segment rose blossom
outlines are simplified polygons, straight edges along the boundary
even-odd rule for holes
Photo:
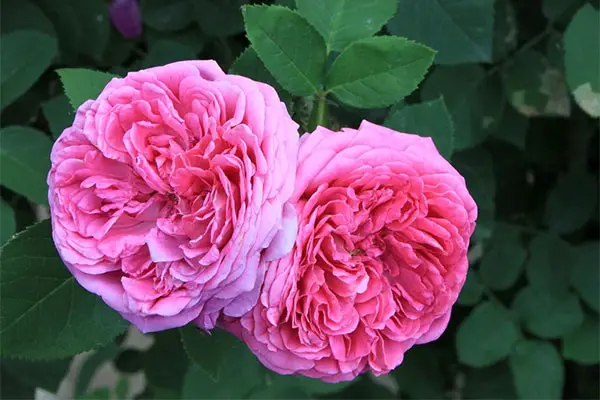
[[[401,363],[405,352],[412,346],[437,339],[447,326],[451,309],[465,281],[468,264],[466,256],[470,236],[474,229],[477,210],[461,176],[437,151],[431,139],[397,132],[364,121],[358,130],[344,129],[338,133],[319,127],[314,133],[301,137],[294,196],[299,227],[295,245],[290,254],[269,264],[258,304],[241,319],[224,319],[224,326],[242,338],[267,367],[281,374],[299,374],[332,382],[350,380],[369,369],[376,375],[387,373]]]
[[[206,329],[213,327],[218,315],[241,316],[255,304],[264,275],[266,261],[280,257],[291,249],[296,233],[296,220],[293,207],[287,203],[293,191],[298,145],[297,124],[292,121],[273,87],[243,77],[225,74],[214,61],[186,61],[131,73],[122,79],[113,79],[95,101],[88,101],[79,107],[72,127],[66,129],[54,146],[51,156],[52,166],[48,179],[54,241],[62,259],[81,285],[102,297],[104,301],[143,331],[155,331],[183,325],[193,320]]]

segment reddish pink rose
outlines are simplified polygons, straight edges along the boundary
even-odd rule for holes
[[[338,133],[319,127],[314,133],[301,137],[294,197],[299,224],[295,246],[290,254],[269,264],[258,304],[241,319],[225,319],[224,326],[242,338],[267,367],[281,374],[299,374],[332,382],[349,380],[370,369],[376,376],[389,372],[402,362],[404,353],[412,346],[437,339],[447,326],[451,310],[465,281],[468,264],[466,255],[470,237],[474,229],[477,210],[461,176],[437,151],[431,139],[397,132],[364,121],[358,130],[344,129]]]
[[[287,203],[293,191],[298,147],[297,124],[292,120],[272,87],[243,77],[225,74],[214,61],[185,61],[128,74],[125,78],[112,80],[95,101],[86,101],[78,110],[73,126],[65,130],[54,146],[51,157],[52,167],[48,179],[54,241],[62,259],[81,285],[101,298],[144,332],[155,331],[183,325],[193,320],[206,329],[212,328],[219,315],[242,316],[256,303],[265,270],[265,262],[282,256],[292,248],[297,228],[294,208]]]

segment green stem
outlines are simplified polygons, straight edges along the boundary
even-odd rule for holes
[[[327,127],[327,119],[326,114],[327,116],[327,109],[326,98],[323,94],[323,96],[319,96],[318,101],[316,107],[317,107],[316,112],[316,126],[322,126]]]
[[[318,126],[328,127],[329,123],[328,122],[328,108],[326,96],[325,94],[320,92],[316,95],[318,96],[312,110],[308,123],[306,127],[306,132],[311,132],[315,130]]]

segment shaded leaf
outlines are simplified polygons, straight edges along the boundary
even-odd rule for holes
[[[165,39],[159,40],[152,44],[146,56],[141,62],[140,68],[147,68],[166,65],[167,64],[178,61],[191,60],[196,58],[196,55],[193,49],[179,42]]]
[[[57,391],[60,384],[67,372],[72,359],[65,359],[53,361],[38,361],[36,362],[21,360],[2,359],[2,368],[16,379],[31,387],[41,388],[53,393]]]
[[[495,207],[496,185],[492,158],[489,152],[481,148],[477,148],[453,154],[452,164],[461,174],[465,178],[468,190],[473,197],[478,206],[478,213],[477,224],[475,232],[475,238],[482,239],[491,237],[493,231],[495,226]]]
[[[144,372],[148,383],[148,387],[152,390],[155,398],[181,398],[182,389],[186,372],[188,370],[189,362],[182,345],[180,335],[178,331],[173,329],[156,333],[152,335],[155,341],[151,348],[143,354]]]
[[[192,8],[194,3],[187,0],[141,0],[140,5],[143,23],[152,28],[161,31],[178,31],[188,26],[193,20]]]
[[[518,343],[510,357],[509,362],[516,390],[520,398],[525,399],[561,399],[565,378],[565,374],[563,362],[558,352],[551,343],[543,341],[535,341],[531,340]]]
[[[3,34],[18,30],[37,31],[52,37],[56,36],[55,29],[51,22],[40,8],[35,3],[28,0],[2,0],[2,12],[0,15],[0,29]]]
[[[491,62],[492,54],[494,11],[494,0],[468,0],[464,1],[446,0],[400,0],[397,13],[388,24],[388,29],[392,34],[409,38],[425,44],[438,51],[436,58],[436,63],[443,64],[454,64],[474,62]]]
[[[48,187],[46,183],[46,179],[50,166],[50,154],[52,142],[44,133],[33,128],[21,126],[11,126],[0,129],[0,180],[1,184],[18,193],[23,195],[33,202],[40,204],[48,204]]]
[[[12,237],[16,230],[15,212],[11,206],[7,202],[0,198],[0,246],[1,246]]]
[[[442,361],[439,356],[439,352],[435,351],[435,348],[428,345],[423,346],[416,346],[410,349],[405,355],[403,362],[396,368],[392,374],[398,383],[400,392],[407,394],[412,398],[417,399],[431,399],[442,398],[445,389],[444,372],[442,369]],[[426,370],[427,379],[423,379],[423,375]]]
[[[220,378],[222,368],[232,359],[236,358],[236,354],[240,352],[243,348],[243,344],[234,336],[228,332],[221,330],[216,330],[210,333],[207,333],[194,326],[190,325],[179,330],[181,336],[184,349],[189,358],[200,367],[213,381],[218,382]]]
[[[544,55],[534,50],[528,50],[518,54],[503,71],[502,76],[506,95],[513,107],[522,114],[529,117],[542,116],[561,116],[566,117],[570,115],[570,101],[563,73],[559,66],[552,65]]]
[[[572,293],[552,292],[542,288],[536,288],[529,286],[522,289],[513,300],[513,309],[517,312],[524,323],[525,329],[539,337],[547,339],[559,338],[575,330],[582,324],[584,317],[578,298]]]
[[[0,110],[14,101],[32,86],[49,66],[57,53],[57,47],[56,40],[52,37],[36,31],[14,31],[14,32],[2,35],[2,45],[0,49],[0,57],[3,61],[0,65]]]
[[[78,54],[83,54],[91,57],[98,61],[102,61],[102,57],[109,42],[111,28],[107,3],[103,0],[88,0],[84,1],[76,0],[38,0],[38,4],[52,21],[58,34],[61,57],[67,56],[70,61]]]
[[[517,398],[509,366],[505,361],[486,368],[477,368],[469,369],[466,375],[464,390],[464,398],[478,400],[488,399],[492,400],[503,399],[513,399]]]
[[[547,198],[544,219],[545,223],[551,230],[561,234],[565,234],[576,230],[580,228],[591,219],[598,206],[597,200],[598,196],[598,183],[597,178],[590,174],[583,171],[573,171],[566,174],[560,175],[556,184],[550,191]]]
[[[35,388],[24,384],[20,381],[5,371],[3,365],[0,371],[0,380],[2,383],[0,386],[0,397],[3,399],[24,399],[29,400],[35,398]]]
[[[470,306],[477,304],[481,299],[484,290],[484,286],[480,282],[477,271],[473,268],[469,268],[466,280],[458,298],[457,303],[461,305]]]
[[[490,245],[484,252],[480,266],[481,277],[485,285],[490,288],[496,290],[505,290],[514,285],[524,268],[524,264],[527,254],[526,250],[520,237],[520,231],[508,225],[501,224],[496,226]]]
[[[74,113],[73,108],[65,94],[61,94],[43,103],[42,104],[42,111],[44,116],[48,123],[54,139],[57,139],[60,135],[67,127],[71,126],[74,120]]]
[[[244,31],[244,22],[242,16],[241,7],[249,1],[246,0],[194,0],[192,2],[197,22],[205,33],[212,36],[224,36],[233,35]]]
[[[497,128],[493,130],[492,135],[495,138],[512,144],[521,150],[525,150],[526,145],[527,133],[529,126],[529,119],[519,113],[512,107],[506,107],[503,113]]]
[[[313,397],[316,395],[322,395],[328,393],[335,393],[351,387],[352,382],[327,383],[319,379],[310,378],[299,375],[280,375],[270,371],[267,371],[267,383],[265,391],[259,392],[253,397],[260,398],[262,394],[269,395],[274,397],[276,393],[281,393],[282,389],[287,388],[294,388],[302,392],[301,397],[305,394]]]
[[[478,305],[461,324],[458,329],[456,337],[456,346],[459,360],[466,365],[474,367],[484,367],[489,366],[507,357],[510,353],[520,334],[518,329],[508,311],[493,302],[485,302]]]
[[[3,355],[40,360],[70,356],[108,342],[127,327],[126,322],[114,311],[104,304],[100,298],[86,291],[78,285],[62,262],[55,249],[51,237],[50,220],[45,220],[31,227],[6,243],[0,256],[2,277],[0,298],[2,302],[0,313],[2,324],[0,332],[1,351]],[[39,327],[43,327],[44,334],[40,335]]]
[[[493,61],[499,61],[506,57],[511,51],[515,49],[517,45],[518,33],[517,21],[514,6],[510,0],[496,0],[495,3],[494,27],[493,42]]]
[[[586,304],[597,312],[600,312],[600,289],[598,283],[600,280],[600,268],[597,267],[600,265],[600,243],[596,241],[594,242],[589,242],[579,245],[575,249],[576,257],[575,262],[569,265],[571,272],[570,280],[571,284],[580,297]]]
[[[600,322],[597,317],[588,316],[580,327],[571,333],[563,337],[562,344],[562,351],[563,357],[567,360],[571,360],[586,365],[592,365],[600,363]]]
[[[495,77],[487,77],[484,71],[479,65],[471,64],[466,65],[437,67],[430,75],[423,85],[421,93],[423,99],[432,100],[443,97],[453,120],[455,131],[455,139],[454,144],[455,150],[461,150],[473,147],[482,142],[488,134],[492,132],[500,119],[504,104],[499,83]]]
[[[386,120],[384,125],[392,129],[402,132],[417,134],[421,136],[432,138],[438,150],[445,158],[450,159],[453,151],[454,135],[454,129],[452,121],[443,98],[427,102],[412,105],[408,105],[390,114]]]
[[[263,384],[265,372],[256,358],[245,346],[241,346],[236,353],[236,357],[230,357],[223,363],[222,368],[217,381],[213,380],[200,365],[194,363],[190,367],[185,375],[183,387],[183,399],[190,399],[240,398],[246,397],[252,391]]]
[[[540,234],[531,241],[530,246],[530,256],[526,265],[526,272],[529,282],[532,286],[539,287],[549,292],[566,292],[569,284],[570,269],[576,259],[576,255],[569,243],[552,234]]]

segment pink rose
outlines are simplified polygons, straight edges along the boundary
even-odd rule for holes
[[[412,346],[436,340],[447,326],[451,310],[465,281],[468,264],[466,255],[470,236],[474,229],[477,210],[461,176],[437,151],[431,139],[397,132],[364,121],[358,130],[345,129],[338,133],[319,127],[314,133],[301,137],[294,199],[299,223],[298,235],[292,253],[269,265],[258,303],[251,311],[240,319],[224,319],[224,326],[242,338],[267,367],[281,374],[299,374],[332,382],[350,380],[368,369],[377,375],[389,372],[402,362],[404,353]]]
[[[243,77],[225,74],[214,61],[185,61],[128,74],[124,79],[112,79],[96,100],[84,103],[77,112],[73,126],[65,130],[54,146],[51,157],[52,167],[48,179],[54,241],[62,259],[81,285],[96,294],[145,333],[181,326],[195,319],[200,326],[210,330],[219,315],[241,316],[255,305],[264,275],[266,261],[280,257],[291,250],[297,229],[294,208],[287,203],[293,191],[298,147],[297,124],[292,121],[273,87]]]

